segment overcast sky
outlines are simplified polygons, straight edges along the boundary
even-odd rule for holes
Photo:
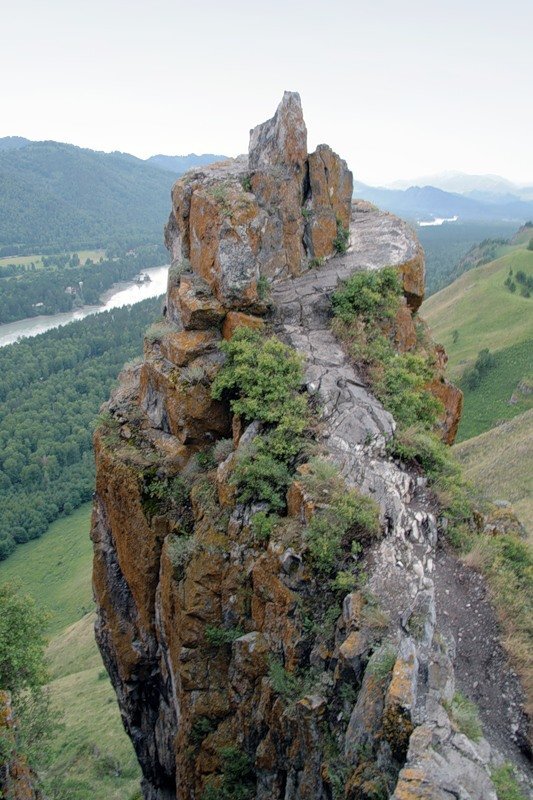
[[[533,0],[330,0],[326,3],[315,0],[203,0],[47,0],[0,0],[2,11],[0,31],[0,136],[20,134],[32,139],[53,139],[101,150],[122,150],[144,158],[155,153],[177,154],[211,152],[233,155],[247,150],[249,128],[272,115],[284,89],[300,91],[311,147],[326,141],[347,160],[357,179],[375,184],[447,170],[500,174],[518,182],[533,182]]]

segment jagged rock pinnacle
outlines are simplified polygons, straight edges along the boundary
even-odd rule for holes
[[[280,166],[291,169],[297,173],[302,173],[307,159],[307,131],[303,116],[300,94],[286,91],[273,117],[269,120],[253,128],[250,133],[249,156],[249,166],[251,170],[263,169],[275,166]]]

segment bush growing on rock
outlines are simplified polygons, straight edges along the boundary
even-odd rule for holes
[[[303,379],[302,359],[297,353],[274,336],[266,339],[257,331],[242,326],[236,330],[231,340],[222,343],[220,347],[227,357],[226,362],[215,378],[212,385],[212,395],[214,399],[221,399],[224,393],[229,394],[231,408],[234,414],[240,415],[247,421],[258,420],[275,425],[284,425],[288,429],[290,424],[296,423],[300,433],[303,429],[298,420],[307,417],[307,398],[299,393]]]
[[[460,692],[456,692],[452,700],[446,707],[451,720],[457,729],[462,733],[475,742],[479,741],[482,735],[482,730],[476,705]]]
[[[328,506],[314,514],[305,532],[312,564],[321,573],[330,573],[345,551],[353,557],[351,546],[354,541],[370,541],[381,533],[378,505],[371,498],[360,494],[356,489],[348,490],[345,487],[343,492],[336,494]]]
[[[237,495],[239,502],[245,503],[254,502],[265,502],[274,510],[281,510],[285,505],[285,494],[291,479],[291,472],[285,463],[275,458],[268,450],[268,440],[258,437],[260,441],[255,441],[248,451],[238,459],[237,464],[231,478],[231,483],[237,486]]]
[[[368,272],[357,272],[341,285],[332,298],[333,309],[336,316],[346,323],[354,321],[356,317],[361,317],[366,321],[372,321],[378,318],[389,318],[394,315],[399,305],[402,288],[397,271],[393,268],[386,268],[380,271]]]

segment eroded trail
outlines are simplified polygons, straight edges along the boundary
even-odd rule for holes
[[[418,768],[420,781],[429,788],[448,780],[451,796],[455,796],[451,776],[458,766],[474,797],[490,798],[492,790],[485,778],[489,762],[500,754],[531,775],[523,692],[500,644],[498,626],[483,579],[437,548],[436,520],[429,511],[424,489],[386,455],[384,444],[394,433],[394,420],[371,393],[331,331],[331,296],[339,283],[357,270],[369,270],[407,263],[416,257],[416,245],[407,225],[396,218],[363,205],[354,207],[349,252],[302,276],[276,285],[273,292],[275,331],[305,356],[307,390],[318,398],[325,427],[323,442],[349,483],[378,499],[389,533],[373,556],[369,586],[396,623],[401,647],[410,661],[409,690],[402,699],[404,707],[410,702],[413,715],[425,737],[419,748],[415,734],[407,766]],[[484,742],[479,748],[451,728],[443,705],[452,699],[455,687],[479,704],[486,738],[495,752]],[[413,788],[409,768],[400,775],[398,798]],[[438,764],[426,751],[428,731],[443,757]],[[357,711],[353,711],[351,747],[357,747]],[[418,636],[413,636],[411,621],[416,620]]]

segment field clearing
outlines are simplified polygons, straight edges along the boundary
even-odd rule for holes
[[[21,256],[16,255],[0,258],[0,269],[11,264],[27,266],[33,262],[36,268],[40,270],[43,266],[42,261],[43,256],[40,254]],[[65,251],[71,254],[77,252],[80,259],[81,265],[84,265],[88,258],[97,263],[100,258],[105,258],[105,249],[93,249],[91,250],[73,250]]]
[[[64,726],[55,736],[52,745],[52,763],[44,778],[45,787],[52,789],[59,784],[64,795],[71,800],[92,800],[97,797],[112,800],[129,800],[139,788],[140,771],[131,743],[124,731],[113,688],[103,666],[95,643],[93,630],[94,614],[86,615],[52,640],[48,649],[53,679],[50,684],[53,704],[60,714]]]
[[[533,276],[533,251],[517,248],[491,263],[466,272],[453,283],[428,299],[421,308],[421,315],[429,324],[435,339],[444,345],[449,356],[448,373],[451,380],[457,380],[467,365],[473,362],[481,349],[488,348],[492,351],[501,350],[533,338],[533,298],[520,297],[520,285],[514,295],[503,284],[510,270],[522,270],[529,276]]]

